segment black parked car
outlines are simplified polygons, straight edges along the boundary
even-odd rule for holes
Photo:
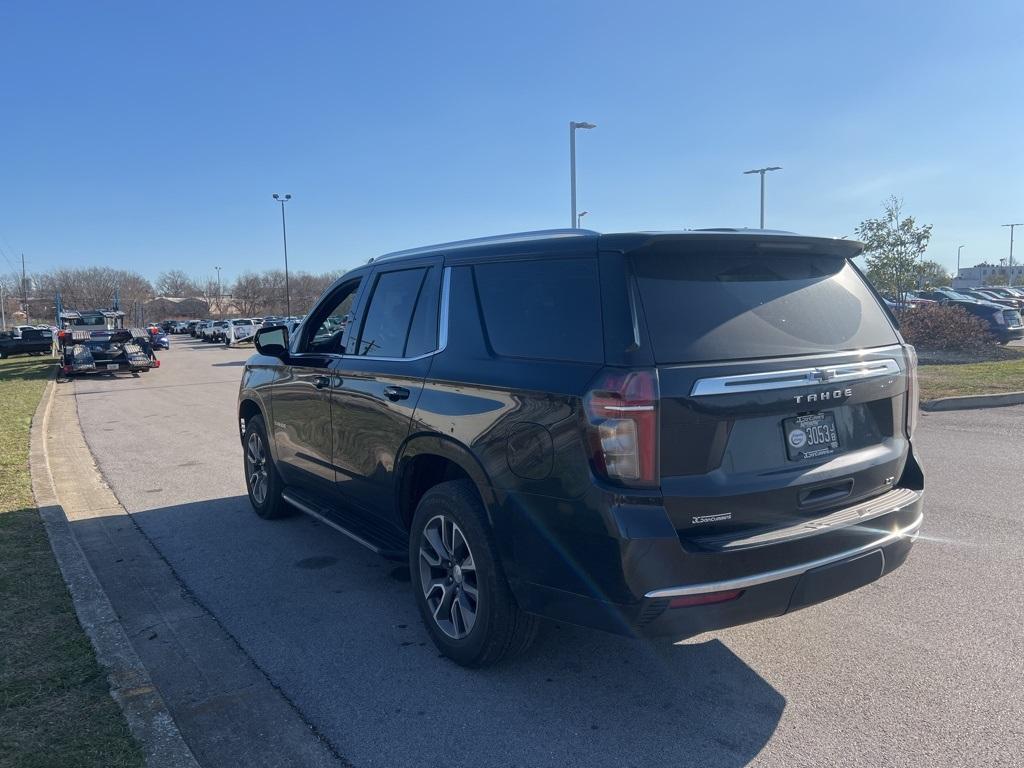
[[[416,600],[429,632],[442,652],[463,665],[484,666],[527,646],[541,616],[630,635],[685,636],[793,611],[870,583],[903,564],[922,522],[923,475],[911,441],[917,417],[916,357],[854,264],[861,243],[753,230],[610,234],[562,229],[455,243],[390,254],[346,274],[330,288],[293,334],[282,327],[262,327],[242,377],[239,410],[248,496],[256,512],[267,519],[301,510],[387,557],[408,561]]]
[[[49,329],[23,328],[17,336],[11,332],[0,332],[0,360],[18,354],[40,355],[51,352],[53,342],[52,333]]]
[[[917,291],[916,296],[958,306],[970,314],[983,320],[988,326],[990,332],[1002,345],[1024,337],[1024,324],[1020,311],[1007,306],[978,298],[948,289],[940,289],[929,291]]]

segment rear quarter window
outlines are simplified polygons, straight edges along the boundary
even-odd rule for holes
[[[494,352],[502,356],[594,363],[602,363],[604,356],[599,284],[596,260],[583,258],[567,259],[562,258],[483,263],[474,266],[474,274],[488,340]]]
[[[842,257],[805,253],[733,251],[726,247],[680,252],[674,244],[667,243],[633,254],[631,262],[657,363],[682,363],[808,354],[897,344],[898,338],[885,312],[855,269]]]

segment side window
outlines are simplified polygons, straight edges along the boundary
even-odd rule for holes
[[[493,349],[499,355],[517,357],[598,363],[604,360],[601,301],[596,259],[565,258],[475,264],[474,272],[488,338]]]
[[[430,267],[423,282],[412,319],[409,335],[403,357],[414,357],[432,352],[438,348],[438,325],[441,282],[440,275],[441,270],[437,267]]]
[[[356,354],[369,357],[385,357],[398,358],[407,357],[406,348],[411,323],[427,270],[425,267],[381,273],[378,278],[365,315]]]
[[[342,285],[338,291],[327,299],[312,319],[314,326],[310,332],[301,351],[324,353],[343,353],[342,339],[351,315],[361,278]]]

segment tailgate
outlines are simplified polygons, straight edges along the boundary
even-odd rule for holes
[[[899,345],[864,352],[818,358],[709,366],[669,366],[659,368],[661,392],[660,450],[662,489],[671,519],[682,537],[779,527],[824,515],[892,489],[902,472],[909,447],[903,429],[907,384],[906,365]]]

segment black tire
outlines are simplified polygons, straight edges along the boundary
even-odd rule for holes
[[[535,639],[539,618],[520,610],[509,587],[499,559],[497,548],[483,505],[473,483],[467,479],[441,483],[430,489],[419,502],[411,525],[409,557],[411,581],[422,619],[436,646],[446,656],[462,666],[478,668],[490,666],[524,651]],[[477,594],[473,621],[467,630],[465,618],[460,624],[454,604],[455,600],[473,601],[472,596],[460,590],[470,587],[468,572],[448,569],[449,576],[443,578],[460,596],[449,602],[447,628],[436,620],[426,592],[436,597],[438,588],[447,596],[447,586],[425,587],[437,573],[445,573],[445,565],[432,565],[429,558],[421,557],[421,546],[432,556],[434,548],[424,536],[429,525],[437,533],[438,518],[453,521],[470,557],[463,559],[473,561],[472,576]],[[441,597],[437,607],[443,614],[445,597]],[[454,543],[451,550],[458,551]]]
[[[265,519],[275,519],[291,515],[296,511],[281,498],[283,484],[270,452],[266,429],[262,416],[258,415],[246,420],[246,427],[243,439],[243,462],[248,496],[256,514]],[[265,489],[261,492],[260,480],[266,483]],[[262,456],[262,465],[258,462]],[[261,477],[261,470],[266,473]]]

